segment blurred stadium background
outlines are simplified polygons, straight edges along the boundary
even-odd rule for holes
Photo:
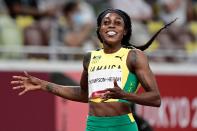
[[[0,0],[0,81],[1,85],[0,94],[0,131],[83,131],[85,128],[85,122],[88,110],[87,105],[75,102],[68,101],[44,92],[29,93],[24,96],[18,97],[17,92],[12,90],[10,85],[11,75],[21,75],[24,70],[40,78],[60,84],[71,85],[78,85],[82,68],[82,62],[83,54],[94,49],[102,48],[102,44],[98,40],[96,34],[96,16],[103,10],[107,8],[118,8],[127,12],[131,17],[133,30],[132,33],[131,43],[137,45],[141,45],[147,42],[153,34],[165,24],[174,19],[178,18],[176,22],[160,34],[148,50],[145,52],[148,56],[150,61],[150,65],[156,76],[162,97],[162,105],[159,109],[155,108],[145,107],[137,105],[136,110],[138,114],[148,121],[155,131],[193,131],[197,130],[197,83],[197,67],[197,0],[100,0]]]

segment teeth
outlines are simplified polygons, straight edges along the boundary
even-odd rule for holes
[[[112,36],[116,34],[116,32],[112,31],[107,32],[107,34],[111,36]]]

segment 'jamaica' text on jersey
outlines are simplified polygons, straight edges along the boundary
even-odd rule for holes
[[[101,70],[112,69],[121,69],[121,65],[103,65],[99,66],[94,66],[90,67],[90,72]]]

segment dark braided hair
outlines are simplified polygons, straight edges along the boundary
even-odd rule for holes
[[[152,43],[154,40],[162,30],[166,28],[170,25],[176,21],[176,19],[171,22],[167,24],[155,33],[149,41],[144,45],[140,46],[136,46],[129,43],[130,37],[131,39],[132,31],[132,25],[129,15],[125,12],[121,10],[117,9],[107,9],[100,13],[97,19],[97,32],[96,30],[98,38],[101,41],[99,42],[103,42],[103,41],[99,33],[100,28],[102,20],[105,16],[106,14],[111,13],[116,13],[122,17],[125,25],[125,27],[124,27],[127,32],[125,36],[124,34],[122,41],[121,40],[122,47],[134,49],[132,48],[136,48],[139,49],[143,51],[147,49]]]

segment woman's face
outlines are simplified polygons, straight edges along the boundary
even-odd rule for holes
[[[99,33],[102,39],[104,44],[113,45],[121,44],[122,39],[123,37],[126,33],[125,28],[124,29],[125,25],[123,19],[121,16],[115,13],[109,13],[105,15],[101,22],[101,24],[100,28]]]

